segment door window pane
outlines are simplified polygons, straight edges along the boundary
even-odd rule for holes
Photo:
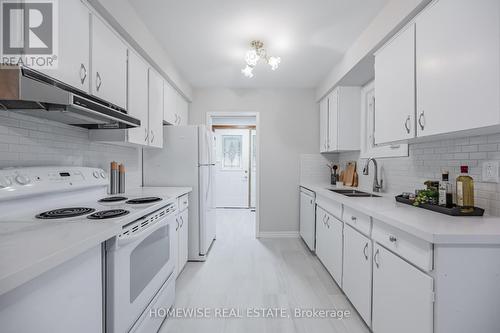
[[[223,153],[223,168],[232,169],[242,169],[242,135],[222,135]]]

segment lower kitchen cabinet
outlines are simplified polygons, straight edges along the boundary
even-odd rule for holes
[[[179,212],[177,216],[177,225],[176,232],[177,230],[178,249],[177,258],[176,273],[177,277],[182,271],[186,264],[188,260],[188,222],[188,195],[179,198]]]
[[[415,267],[379,245],[375,243],[373,259],[373,308],[372,329],[374,333],[433,333],[433,305],[434,300],[433,279]]]
[[[372,250],[373,248],[371,239],[363,235],[351,227],[346,225],[344,229],[344,251],[343,274],[343,282],[342,284],[344,292],[365,322],[369,327],[371,323],[372,285]]]
[[[316,254],[317,256],[332,276],[339,286],[342,286],[342,273],[343,251],[343,222],[337,219],[320,207],[317,207],[316,224]]]

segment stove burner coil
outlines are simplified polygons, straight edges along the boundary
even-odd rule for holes
[[[114,218],[123,216],[129,214],[129,211],[121,209],[113,209],[115,210],[110,210],[100,211],[95,213],[88,216],[87,217],[88,219],[99,220]]]
[[[106,203],[115,202],[124,201],[128,199],[128,198],[120,196],[113,196],[115,197],[110,197],[104,198],[98,201],[98,202],[102,203]]]
[[[161,201],[162,199],[158,197],[146,197],[142,198],[140,198],[132,199],[125,202],[128,204],[144,204],[156,202]]]
[[[41,219],[60,219],[67,218],[76,217],[89,214],[95,212],[95,209],[90,208],[78,207],[75,207],[71,208],[65,208],[57,209],[41,213],[41,214],[36,215],[36,218]]]

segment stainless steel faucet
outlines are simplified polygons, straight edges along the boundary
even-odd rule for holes
[[[381,192],[381,191],[383,187],[383,180],[381,179],[379,184],[378,177],[378,165],[377,161],[373,158],[369,158],[366,162],[366,163],[363,169],[363,174],[365,175],[369,175],[369,165],[370,161],[373,161],[374,167],[374,173],[373,188],[373,192]]]

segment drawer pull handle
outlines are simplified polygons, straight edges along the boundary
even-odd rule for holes
[[[377,260],[379,253],[379,249],[377,249],[374,256],[374,262],[377,268],[381,267],[380,266],[380,265]]]
[[[398,240],[397,239],[396,237],[391,235],[390,237],[389,235],[389,241],[394,243]]]
[[[368,249],[368,244],[369,246],[368,242],[367,242],[364,247],[363,252],[366,260],[368,260],[368,255],[367,251]]]
[[[353,221],[356,221],[357,219],[357,217],[353,216],[351,216],[351,220]]]

